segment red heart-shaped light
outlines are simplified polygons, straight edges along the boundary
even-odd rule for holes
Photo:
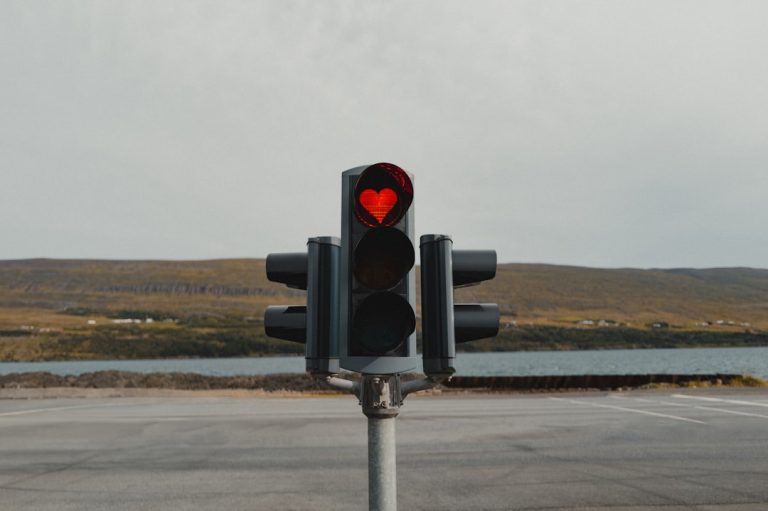
[[[384,188],[378,192],[372,189],[366,189],[360,194],[359,199],[360,203],[380,224],[398,201],[397,193],[390,188]]]

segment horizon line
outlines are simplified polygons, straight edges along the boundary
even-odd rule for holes
[[[52,257],[35,257],[0,259],[0,263],[13,263],[37,261],[88,262],[130,262],[134,263],[151,262],[187,262],[191,263],[198,262],[229,261],[266,260],[266,257],[245,256],[239,257],[193,258],[189,259],[175,258],[143,258],[129,259],[95,258],[86,257],[82,258]],[[606,270],[631,270],[654,271],[689,270],[711,270],[740,269],[768,271],[768,268],[764,268],[740,265],[730,266],[707,266],[703,267],[687,266],[674,266],[666,267],[652,266],[648,267],[636,266],[596,266],[567,263],[533,262],[525,261],[516,261],[512,262],[498,262],[497,266],[513,265],[544,266]]]

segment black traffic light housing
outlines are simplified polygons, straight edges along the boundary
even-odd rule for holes
[[[449,376],[455,372],[455,344],[495,336],[499,328],[499,310],[497,304],[454,304],[453,288],[473,285],[495,277],[497,262],[496,253],[492,250],[453,250],[450,235],[423,235],[420,240],[421,264],[422,338],[422,353],[424,372],[429,376]]]
[[[267,336],[304,343],[308,373],[320,375],[336,374],[342,368],[368,375],[394,375],[418,369],[416,349],[414,217],[413,206],[414,192],[412,175],[388,162],[349,169],[342,174],[342,236],[309,238],[307,253],[270,254],[266,261],[268,278],[292,288],[307,290],[307,305],[271,306],[265,311],[264,325]],[[497,260],[494,250],[453,250],[450,235],[424,235],[420,239],[422,304],[423,368],[428,377],[443,378],[455,373],[455,344],[495,336],[499,327],[499,310],[497,304],[454,304],[453,289],[495,278]]]
[[[264,323],[265,332],[268,336],[305,344],[306,371],[312,374],[323,375],[337,374],[339,370],[338,351],[338,329],[339,271],[340,241],[334,237],[315,237],[308,240],[306,253],[291,253],[269,254],[266,263],[267,276],[270,281],[279,282],[291,288],[307,290],[306,306],[270,306],[265,310]]]
[[[351,169],[342,174],[342,219],[339,330],[340,364],[342,368],[367,374],[387,375],[411,371],[417,368],[415,328],[415,300],[413,184],[412,176],[399,167],[385,162]]]

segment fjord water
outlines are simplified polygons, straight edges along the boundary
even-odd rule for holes
[[[457,375],[470,376],[526,376],[541,375],[548,376],[594,374],[712,374],[716,373],[745,374],[768,378],[768,347],[753,348],[710,348],[577,351],[459,353],[457,357]],[[304,373],[304,358],[294,357],[139,360],[73,361],[41,362],[0,362],[0,374],[45,371],[60,375],[77,375],[93,371],[116,370],[145,373],[156,372],[185,372],[216,376]]]

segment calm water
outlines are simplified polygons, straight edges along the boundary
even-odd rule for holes
[[[457,358],[457,375],[473,376],[536,375],[624,374],[672,373],[678,374],[721,373],[750,374],[768,379],[768,347],[756,348],[726,348],[647,350],[624,350],[545,352],[465,353],[460,353]],[[46,371],[61,375],[82,373],[113,369],[136,372],[187,372],[220,376],[248,374],[304,373],[304,359],[300,357],[264,357],[260,358],[154,360],[76,361],[22,363],[12,362],[0,362],[0,374],[37,371]]]

